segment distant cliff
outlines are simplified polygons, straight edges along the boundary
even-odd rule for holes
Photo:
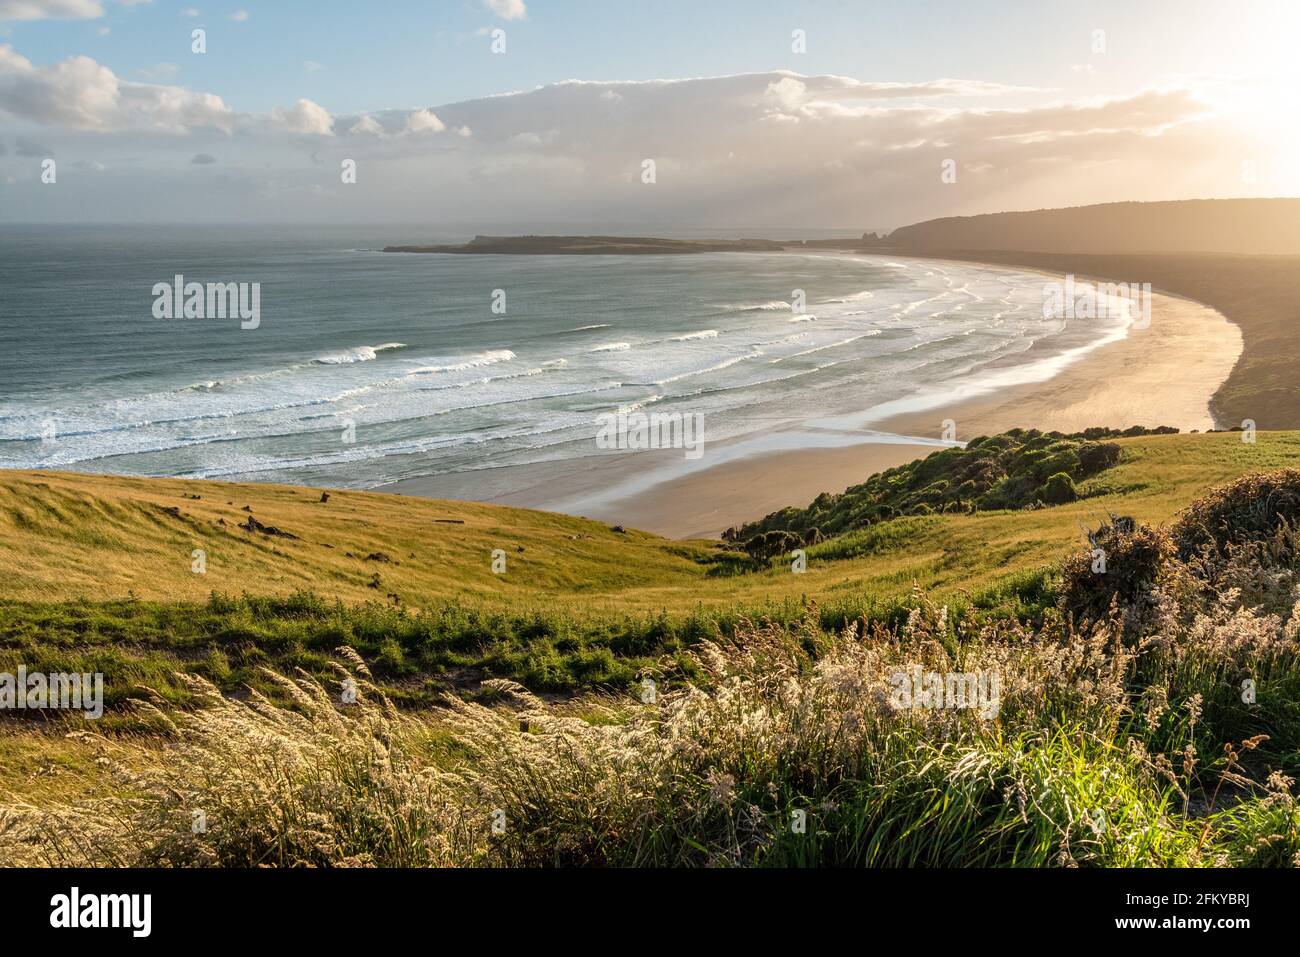
[[[900,228],[890,234],[886,242],[897,251],[964,250],[1013,250],[1035,252],[1116,254],[1123,253],[1161,253],[1300,254],[1300,198],[1196,200],[1145,203],[1129,202],[1078,207],[940,218]]]

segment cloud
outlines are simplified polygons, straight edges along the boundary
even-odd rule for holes
[[[308,135],[330,136],[333,131],[333,119],[327,110],[312,101],[300,98],[293,107],[287,108],[276,107],[271,114],[272,124],[293,133]]]
[[[322,63],[310,60],[305,60],[302,65],[307,72],[317,72],[325,68]]]
[[[406,117],[405,132],[409,134],[442,133],[446,128],[442,120],[429,109],[422,109],[411,113]]]
[[[367,114],[358,118],[349,128],[348,132],[352,135],[362,135],[381,136],[385,135],[384,129],[374,118]]]
[[[216,163],[216,159],[213,155],[206,153],[196,153],[189,162],[193,165],[212,165]]]
[[[180,87],[132,83],[119,79],[110,69],[85,56],[76,56],[55,65],[37,67],[7,45],[0,44],[0,112],[39,123],[89,130],[150,129],[177,133],[196,127],[209,126],[229,130],[234,116],[218,96],[188,91]]]
[[[0,0],[0,20],[28,21],[50,19],[94,19],[104,15],[104,10],[99,0]]]
[[[484,7],[495,16],[505,20],[521,20],[526,18],[527,12],[524,0],[483,0]]]
[[[201,15],[200,10],[196,8],[187,8],[180,11],[180,16],[188,18],[196,18]]]
[[[1189,86],[1172,86],[1101,98],[1065,99],[1057,92],[963,79],[886,82],[781,71],[727,76],[637,81],[564,81],[530,90],[453,103],[335,115],[311,99],[258,114],[235,113],[214,97],[176,87],[126,83],[87,57],[41,68],[0,45],[0,111],[45,125],[40,136],[71,155],[97,155],[113,167],[115,191],[87,201],[90,218],[170,217],[353,221],[596,222],[887,227],[936,215],[1180,195],[1211,195],[1224,166],[1224,151],[1248,149]],[[194,189],[196,151],[222,156],[234,136],[242,161]],[[345,158],[366,164],[365,189],[336,189],[338,163]],[[645,158],[657,161],[657,183],[642,184],[639,173]],[[958,167],[958,183],[943,184],[940,165],[951,158]],[[143,133],[184,133],[181,139],[151,138],[142,157]]]
[[[772,98],[778,104],[785,109],[794,109],[802,103],[807,91],[806,85],[793,77],[787,76],[777,81],[769,83],[765,91],[765,96]]]
[[[413,215],[418,208],[472,220],[489,215],[571,221],[636,219],[780,222],[889,225],[984,202],[1069,203],[1080,188],[1094,196],[1108,184],[1122,197],[1123,164],[1138,157],[1162,156],[1169,165],[1200,133],[1209,108],[1186,88],[1147,90],[1105,99],[1050,101],[1051,92],[956,78],[898,84],[783,72],[689,79],[615,82],[567,81],[521,92],[411,111],[387,111],[365,116],[383,130],[473,131],[473,137],[374,139],[375,161],[390,164],[384,178],[407,202],[376,209],[374,215]],[[439,183],[460,183],[453,199],[437,198],[415,171],[436,169]],[[941,162],[950,157],[959,164],[961,189],[949,189],[940,179]],[[640,188],[640,163],[655,158],[659,174],[655,188]],[[1037,105],[997,106],[1007,96],[1038,101]],[[351,132],[377,133],[359,118]]]
[[[228,18],[233,21],[238,22],[247,22],[250,18],[250,14],[245,10],[240,9],[230,14]]]

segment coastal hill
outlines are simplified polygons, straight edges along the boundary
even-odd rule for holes
[[[563,235],[477,236],[467,244],[389,245],[382,251],[395,253],[600,255],[605,254],[684,254],[718,252],[772,252],[807,248],[906,253],[910,252],[1008,250],[1027,252],[1115,255],[1141,253],[1169,255],[1209,253],[1243,255],[1300,255],[1300,198],[1267,198],[1130,202],[938,218],[904,226],[887,233],[869,232],[856,239],[789,240],[775,239],[712,239],[690,240],[647,237]]]
[[[1131,253],[1219,253],[1261,255],[1300,255],[1300,198],[1245,199],[1186,200],[1162,202],[1123,202],[1078,207],[939,218],[899,228],[876,242],[900,250],[1012,250],[1034,252],[1114,254]]]

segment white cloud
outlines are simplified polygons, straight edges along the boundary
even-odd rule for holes
[[[245,10],[241,9],[230,14],[228,18],[233,21],[240,22],[247,22],[250,18],[250,14]]]
[[[331,135],[333,130],[333,120],[328,111],[318,104],[306,99],[299,99],[293,107],[287,108],[278,107],[273,110],[271,116],[272,123],[292,133],[327,136]]]
[[[349,128],[348,132],[353,135],[359,135],[384,136],[384,129],[374,118],[367,114],[362,116]]]
[[[807,93],[807,89],[804,83],[790,76],[786,76],[777,81],[769,83],[765,91],[765,95],[773,99],[782,107],[787,110],[793,110],[799,106]]]
[[[27,21],[49,19],[92,19],[105,15],[100,0],[0,0],[0,21],[7,20]]]
[[[407,116],[405,131],[410,134],[441,133],[447,128],[444,122],[429,109],[422,109],[411,113]]]
[[[53,65],[38,67],[7,45],[0,44],[0,112],[43,124],[68,126],[74,129],[105,131],[136,129],[181,132],[197,127],[213,127],[229,131],[234,115],[218,96],[188,91],[180,87],[132,83],[119,79],[110,69],[83,55]]]
[[[389,222],[439,218],[583,222],[632,221],[887,227],[936,215],[1190,194],[1211,195],[1223,167],[1223,142],[1247,149],[1186,86],[1082,100],[1055,99],[1058,94],[963,79],[894,83],[782,71],[706,78],[614,82],[568,81],[520,92],[416,109],[378,110],[335,117],[310,99],[263,114],[236,114],[216,97],[175,87],[126,83],[88,57],[37,67],[7,46],[0,46],[0,111],[48,127],[35,135],[64,154],[102,156],[119,185],[138,175],[134,195],[141,211],[162,210],[164,216],[332,216]],[[345,158],[364,159],[370,171],[363,203],[344,188],[329,209],[297,204]],[[199,175],[196,150],[222,157],[225,133],[238,134],[240,163],[219,165],[200,191],[183,177]],[[134,167],[128,158],[141,156],[141,131],[186,132],[183,141],[148,140],[148,159]],[[645,158],[658,161],[657,187],[642,189],[638,173]],[[943,185],[939,165],[950,157],[959,163],[959,183]],[[170,169],[172,192],[161,188],[157,168]],[[261,201],[270,186],[279,198],[273,212]],[[117,193],[94,202],[126,204]],[[93,154],[82,140],[97,137]],[[995,98],[1014,95],[1012,108]]]
[[[484,7],[494,15],[505,20],[525,19],[527,14],[526,7],[524,0],[483,0]]]
[[[180,12],[181,17],[196,18],[200,16],[200,11],[196,8],[186,8]]]

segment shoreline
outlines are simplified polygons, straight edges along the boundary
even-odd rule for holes
[[[1002,385],[965,376],[960,384],[969,394],[936,393],[888,404],[899,407],[884,413],[837,416],[764,439],[719,444],[683,472],[680,449],[592,456],[581,459],[406,479],[374,490],[418,497],[461,499],[563,512],[681,539],[718,537],[725,528],[755,520],[786,506],[804,507],[822,492],[837,493],[875,473],[925,456],[943,446],[944,421],[951,421],[957,442],[1016,427],[1073,433],[1088,427],[1173,426],[1185,432],[1215,428],[1210,401],[1234,368],[1243,346],[1241,329],[1213,308],[1174,293],[1152,289],[1150,326],[1127,329],[1123,337],[1088,348],[1042,380]],[[1061,282],[1065,276],[1038,266],[1001,263]],[[793,249],[789,252],[855,257],[874,254]],[[1121,282],[1126,280],[1075,274],[1078,282]],[[967,264],[977,261],[938,256],[908,257]],[[986,380],[998,370],[991,367],[978,373]]]

